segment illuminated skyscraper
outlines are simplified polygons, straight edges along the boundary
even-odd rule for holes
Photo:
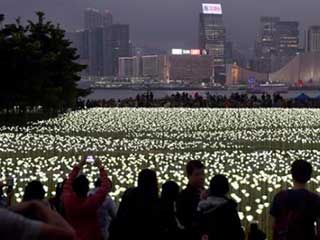
[[[277,49],[276,37],[277,35],[277,25],[280,20],[280,17],[260,17],[260,25],[259,30],[256,41],[255,48],[255,70],[259,72],[263,72],[267,73],[271,72],[272,67],[271,66],[271,59],[276,55]]]
[[[207,50],[208,54],[214,56],[214,75],[215,81],[220,83],[224,83],[225,79],[225,62],[226,40],[226,32],[225,27],[223,21],[223,14],[221,4],[211,4],[203,3],[202,6],[202,12],[200,13],[199,36],[199,48]]]
[[[296,56],[299,51],[299,23],[294,21],[280,21],[277,25],[277,60],[274,65],[272,69],[274,71],[278,70],[284,66],[292,59]]]

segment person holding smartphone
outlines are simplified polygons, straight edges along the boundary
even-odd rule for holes
[[[97,211],[103,203],[107,194],[111,189],[111,183],[107,176],[106,172],[99,159],[94,158],[94,156],[87,156],[81,160],[79,164],[74,167],[64,185],[63,190],[62,199],[67,221],[72,225],[76,232],[77,238],[81,240],[101,240],[102,238],[100,231],[100,224],[99,226]],[[79,174],[85,164],[94,164],[99,169],[101,182],[101,186],[95,194],[88,196],[89,186],[89,180],[83,175],[79,175]]]

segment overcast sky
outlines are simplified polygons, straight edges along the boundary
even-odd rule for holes
[[[197,47],[198,27],[198,15],[201,9],[202,0],[0,0],[0,13],[4,13],[7,17],[7,22],[11,21],[19,15],[24,19],[29,19],[33,17],[33,13],[38,10],[43,10],[51,21],[58,22],[68,30],[74,30],[83,26],[83,10],[88,7],[102,9],[110,9],[114,16],[115,22],[125,23],[129,23],[131,27],[131,39],[136,43],[168,48],[173,47]],[[304,30],[310,25],[320,25],[320,0],[221,0],[224,14],[224,19],[227,30],[227,34],[228,38],[238,45],[245,48],[252,46],[254,41],[260,16],[279,16],[284,20],[294,20],[300,22],[300,31]],[[217,3],[217,1],[208,0],[207,2]]]

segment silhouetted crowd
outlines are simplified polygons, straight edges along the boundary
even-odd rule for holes
[[[218,95],[212,95],[207,93],[205,97],[197,93],[192,95],[185,92],[181,93],[178,92],[175,94],[161,98],[155,98],[152,92],[148,92],[138,95],[134,98],[128,98],[119,100],[113,99],[105,100],[107,99],[95,100],[78,100],[78,109],[98,107],[165,107],[169,108],[171,107],[194,108],[268,108],[272,107],[293,108],[320,108],[320,98],[314,98],[306,97],[287,99],[283,98],[280,94],[262,94],[261,96],[235,93],[231,94],[229,97]]]
[[[247,240],[266,240],[266,234],[260,230],[257,223],[252,223],[249,230],[245,232],[238,215],[238,204],[229,196],[230,188],[226,175],[218,174],[210,179],[209,189],[205,189],[205,166],[198,160],[189,161],[186,166],[186,174],[188,178],[188,183],[181,192],[180,187],[175,181],[168,181],[162,185],[160,194],[158,187],[157,173],[150,169],[144,169],[138,174],[137,186],[127,189],[124,193],[118,208],[109,194],[112,190],[112,183],[99,159],[95,159],[92,163],[85,157],[73,168],[68,178],[61,183],[57,184],[56,195],[50,199],[46,199],[44,187],[40,181],[32,181],[26,185],[22,203],[13,205],[10,199],[14,193],[12,178],[0,184],[0,236],[2,240],[29,239],[39,239],[120,240],[134,239],[145,240],[177,240],[181,239],[192,240],[244,240],[247,234]],[[320,197],[305,188],[312,175],[312,165],[306,161],[298,160],[291,165],[291,172],[293,180],[293,188],[281,191],[275,196],[270,209],[270,214],[273,220],[273,240],[311,240],[320,239],[320,229],[318,223],[320,215]],[[94,189],[89,190],[89,181],[82,171],[85,164],[95,164],[101,176],[96,180]]]

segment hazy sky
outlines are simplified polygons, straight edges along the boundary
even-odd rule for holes
[[[199,0],[0,0],[0,11],[7,15],[7,21],[11,21],[18,16],[29,19],[33,17],[34,11],[41,10],[45,12],[50,20],[61,23],[68,30],[74,30],[83,26],[83,10],[88,7],[103,9],[110,9],[113,13],[116,22],[125,23],[130,23],[131,29],[131,39],[136,43],[145,43],[151,46],[168,47],[197,47],[198,25],[198,15],[203,1]],[[243,47],[248,47],[252,46],[257,32],[259,17],[263,15],[272,16],[279,16],[284,20],[295,20],[300,22],[300,30],[304,30],[310,25],[320,24],[320,0],[220,0],[223,5],[224,19],[227,30],[227,37],[235,43]],[[207,2],[218,2],[216,1],[208,0]]]

